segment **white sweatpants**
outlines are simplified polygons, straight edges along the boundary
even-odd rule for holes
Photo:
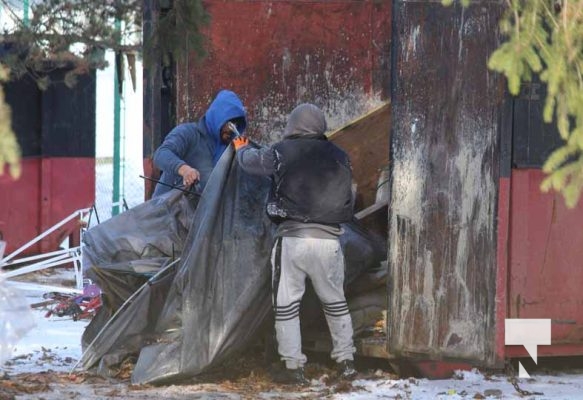
[[[305,280],[308,276],[322,304],[334,347],[330,356],[337,362],[353,358],[354,349],[352,323],[343,290],[344,272],[344,260],[339,241],[335,239],[283,237],[277,240],[272,251],[273,283],[273,299],[275,314],[275,327],[279,353],[287,368],[295,369],[304,365],[308,359],[302,352],[299,314],[300,310],[300,302],[305,290]]]

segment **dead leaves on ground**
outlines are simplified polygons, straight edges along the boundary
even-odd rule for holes
[[[49,385],[52,380],[49,374],[43,373],[41,374],[24,374],[13,377],[4,376],[0,381],[0,399],[13,399],[15,395],[22,394],[30,394],[49,391],[50,389]]]
[[[26,394],[43,393],[51,391],[50,384],[62,384],[66,385],[75,384],[104,382],[103,378],[83,372],[76,374],[58,373],[50,372],[28,373],[20,374],[12,376],[4,375],[0,380],[0,400],[11,399],[20,394]]]
[[[326,397],[334,393],[341,393],[365,390],[361,387],[354,386],[352,382],[340,380],[335,369],[316,363],[309,363],[306,368],[306,376],[313,384],[307,387],[275,384],[272,380],[272,371],[275,365],[269,365],[262,357],[248,354],[244,357],[234,358],[212,371],[180,383],[175,384],[195,391],[199,386],[202,391],[212,392],[216,391],[236,393],[245,399],[255,399],[259,393],[295,393],[306,399]],[[134,364],[129,360],[125,360],[120,366],[115,381],[127,385],[125,389],[115,387],[114,381],[83,371],[74,374],[60,373],[50,371],[46,372],[22,374],[0,378],[0,400],[13,400],[15,395],[40,393],[52,391],[51,384],[68,386],[74,391],[74,385],[89,385],[95,387],[112,384],[108,392],[101,394],[110,397],[119,396],[122,390],[135,391],[148,391],[154,387],[147,385],[132,385],[128,383]],[[368,371],[360,372],[359,378],[368,379],[382,379],[388,377],[387,373],[379,370],[375,371]]]

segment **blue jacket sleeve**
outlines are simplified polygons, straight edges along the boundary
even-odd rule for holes
[[[163,143],[154,153],[153,161],[156,167],[163,171],[167,171],[177,174],[179,169],[182,165],[187,164],[184,160],[192,140],[193,135],[191,135],[188,128],[184,123],[174,128],[166,137]]]
[[[270,147],[254,148],[248,145],[238,150],[236,156],[239,164],[243,170],[250,174],[267,176],[272,175],[275,171],[275,157],[274,150]]]

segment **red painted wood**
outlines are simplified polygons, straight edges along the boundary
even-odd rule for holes
[[[51,191],[53,186],[51,181],[52,173],[52,163],[50,159],[43,157],[40,160],[40,182],[39,215],[39,224],[40,228],[39,233],[43,232],[51,227],[51,213],[52,195]],[[52,244],[49,240],[41,240],[39,243],[41,253],[46,253],[53,249]]]
[[[40,229],[40,209],[39,205],[40,193],[40,174],[41,158],[28,158],[21,161],[22,174],[19,179],[15,181],[6,174],[0,176],[0,232],[3,239],[7,241],[7,247],[4,255],[9,254],[21,245],[32,239]]]
[[[22,174],[19,180],[14,181],[7,175],[0,176],[0,228],[3,237],[7,242],[7,248],[4,255],[8,255],[13,251],[34,238],[78,209],[89,207],[95,202],[95,160],[91,158],[26,158],[22,160]],[[33,254],[43,251],[54,251],[66,237],[75,233],[79,226],[73,220],[71,222],[41,241],[39,245],[33,247],[22,254]]]
[[[150,178],[155,179],[159,179],[160,175],[159,171],[155,167],[151,158],[143,158],[143,164],[144,176]],[[149,200],[152,196],[155,188],[155,184],[152,180],[145,179],[144,184],[144,200]]]
[[[448,379],[452,377],[455,371],[460,370],[470,371],[473,365],[469,363],[450,361],[416,360],[411,363],[417,370],[421,376],[430,379]]]
[[[511,207],[509,298],[508,318],[552,318],[552,344],[583,344],[583,291],[580,286],[583,281],[583,201],[573,210],[567,209],[561,196],[555,193],[543,194],[539,188],[544,176],[541,170],[512,170]]]
[[[537,348],[538,364],[541,365],[540,357],[573,356],[583,356],[583,344],[553,344],[549,346],[538,346]],[[530,358],[530,356],[523,346],[506,346],[505,350],[507,358]]]

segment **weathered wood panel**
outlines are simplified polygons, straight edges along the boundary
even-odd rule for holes
[[[361,210],[374,204],[380,175],[383,168],[388,167],[389,161],[389,143],[391,107],[389,102],[329,134],[329,138],[332,142],[344,149],[350,156],[353,172],[353,178],[357,185],[356,209]]]
[[[487,365],[495,363],[496,220],[499,144],[499,109],[503,91],[503,79],[487,69],[487,58],[498,45],[497,23],[501,10],[500,2],[474,1],[468,10],[457,6],[446,8],[436,1],[395,1],[393,23],[392,130],[391,145],[392,183],[389,228],[391,286],[389,296],[389,349],[392,354],[429,359],[452,358]]]
[[[206,32],[208,39],[208,57],[199,63],[193,55],[188,59],[177,63],[177,122],[197,119],[204,112],[215,93],[222,88],[234,90],[241,96],[249,112],[249,136],[262,142],[269,142],[279,139],[291,110],[301,102],[313,102],[324,109],[331,130],[339,127],[378,106],[389,97],[391,1],[314,0],[306,1],[290,0],[272,1],[244,0],[238,1],[206,0],[204,4],[212,18]]]

